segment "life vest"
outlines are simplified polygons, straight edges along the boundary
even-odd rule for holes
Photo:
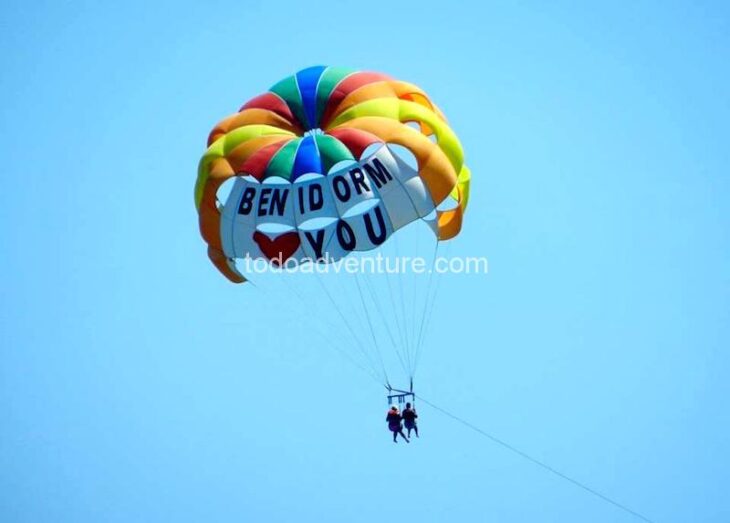
[[[386,418],[390,431],[399,431],[401,427],[401,422],[402,418],[400,412],[392,409],[387,412]]]

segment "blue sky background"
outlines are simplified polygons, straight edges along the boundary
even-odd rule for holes
[[[474,176],[467,225],[450,253],[490,258],[490,275],[445,279],[417,382],[424,397],[661,523],[730,521],[729,379],[730,328],[728,206],[730,9],[722,2],[531,3],[439,2],[4,2],[0,10],[2,189],[0,193],[0,275],[0,520],[7,522],[265,521],[368,522],[377,520],[520,522],[629,522],[635,519],[491,443],[484,438],[421,404],[422,438],[408,447],[388,441],[383,390],[269,303],[251,286],[232,286],[210,266],[198,232],[192,194],[196,166],[211,125],[281,78],[311,64],[332,64],[385,72],[421,85],[445,111],[464,146]]]

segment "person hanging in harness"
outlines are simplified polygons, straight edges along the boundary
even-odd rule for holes
[[[409,443],[409,440],[403,432],[402,417],[397,407],[394,404],[388,412],[386,417],[386,421],[388,425],[389,430],[393,433],[393,442],[397,444],[397,438],[398,434]]]
[[[419,437],[418,429],[416,421],[418,417],[415,408],[412,408],[411,404],[412,403],[408,402],[402,414],[402,417],[404,421],[405,427],[407,430],[407,435],[410,439],[411,435],[411,431],[414,430],[416,437]]]

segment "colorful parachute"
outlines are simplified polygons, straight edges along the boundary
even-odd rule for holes
[[[208,148],[200,161],[195,193],[201,233],[208,246],[208,255],[219,270],[234,283],[246,281],[235,265],[235,258],[265,258],[279,265],[290,259],[337,260],[351,252],[375,249],[404,226],[420,218],[431,227],[437,240],[447,240],[459,234],[469,194],[470,170],[464,165],[461,145],[441,112],[419,87],[378,73],[354,71],[346,68],[317,66],[302,70],[274,85],[269,91],[248,101],[237,113],[221,121],[209,135]],[[219,197],[219,190],[227,180],[234,183],[224,202]]]

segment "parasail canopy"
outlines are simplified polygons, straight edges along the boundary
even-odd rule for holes
[[[460,232],[469,194],[470,171],[464,164],[462,146],[440,110],[418,86],[378,73],[356,71],[339,67],[312,66],[275,84],[269,91],[248,101],[239,111],[218,123],[209,134],[207,149],[199,164],[195,195],[201,233],[208,246],[209,258],[229,280],[239,283],[247,279],[236,267],[235,259],[260,257],[280,266],[289,260],[331,262],[358,251],[377,249],[402,228],[417,220],[423,220],[432,230],[436,240],[449,240]],[[226,196],[221,189],[224,184],[229,187]]]

